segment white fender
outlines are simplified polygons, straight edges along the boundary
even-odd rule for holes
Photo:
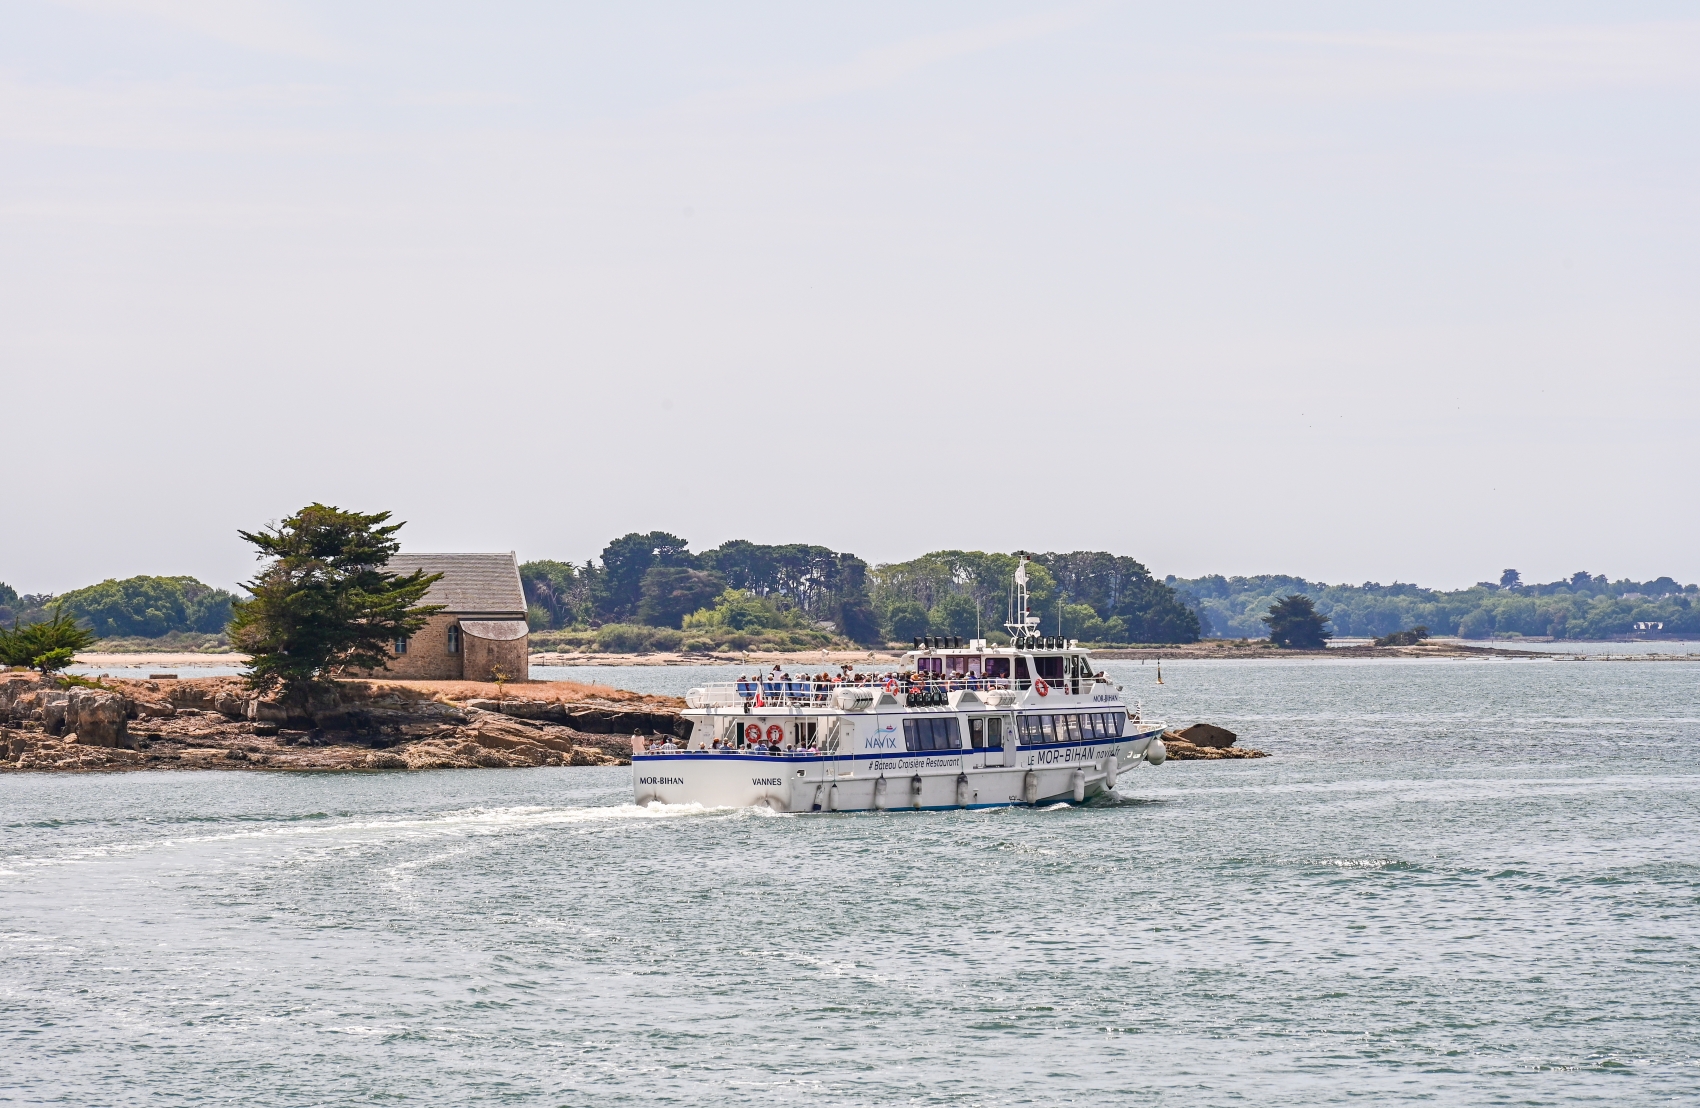
[[[1077,768],[1071,776],[1071,784],[1074,801],[1078,803],[1085,801],[1086,783],[1086,774],[1084,770]]]
[[[1023,797],[1026,803],[1035,804],[1038,799],[1039,787],[1038,776],[1035,771],[1029,769],[1024,776],[1023,783]]]
[[[811,811],[821,811],[823,807],[824,792],[825,788],[824,784],[817,784],[814,793]]]
[[[826,798],[826,811],[838,811],[838,785],[835,783],[828,787]]]
[[[917,810],[922,809],[923,778],[917,773],[912,778],[910,783],[911,787],[911,796],[912,806]]]
[[[883,773],[875,782],[873,794],[873,805],[875,810],[884,811],[888,805],[888,783]]]
[[[1166,748],[1161,739],[1153,739],[1147,747],[1144,753],[1144,759],[1153,766],[1157,766],[1163,764],[1167,756]]]
[[[956,803],[958,807],[967,808],[971,801],[971,792],[969,780],[965,773],[959,773],[956,783]]]
[[[1104,772],[1104,783],[1106,791],[1114,789],[1119,771],[1119,755],[1113,748],[1109,756],[1106,760]]]

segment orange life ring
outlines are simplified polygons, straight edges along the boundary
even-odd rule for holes
[[[773,724],[768,726],[766,733],[768,741],[775,744],[781,741],[784,732],[779,724]]]
[[[1041,678],[1035,680],[1034,688],[1040,696],[1047,696],[1049,691],[1049,685]]]
[[[897,684],[894,678],[888,678],[884,685],[884,688],[886,692],[895,694],[897,690]]]

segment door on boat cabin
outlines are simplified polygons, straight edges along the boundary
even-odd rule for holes
[[[969,717],[969,731],[970,749],[984,751],[983,765],[988,767],[1014,764],[1014,733],[1002,716]],[[1009,746],[1005,745],[1007,736]]]

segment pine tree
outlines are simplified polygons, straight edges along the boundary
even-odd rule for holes
[[[317,687],[323,687],[341,668],[376,669],[385,667],[392,642],[414,635],[438,607],[418,603],[441,574],[387,572],[385,566],[400,547],[394,535],[404,524],[384,525],[391,513],[361,514],[315,503],[260,533],[237,532],[271,560],[246,587],[252,599],[236,602],[229,629],[232,642],[251,656],[247,683],[262,694],[281,690],[285,699],[300,703]]]
[[[75,653],[93,643],[97,637],[92,631],[79,627],[75,618],[56,605],[50,619],[19,626],[16,622],[10,631],[0,628],[0,664],[28,666],[48,675],[72,664]]]
[[[1333,633],[1324,627],[1329,621],[1329,617],[1318,614],[1310,597],[1300,594],[1291,594],[1277,601],[1262,620],[1269,628],[1269,638],[1278,647],[1294,649],[1322,649]]]

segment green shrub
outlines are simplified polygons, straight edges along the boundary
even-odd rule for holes
[[[556,631],[532,632],[529,640],[531,649],[539,651],[587,651],[595,648],[597,644],[597,632],[590,630]]]
[[[605,625],[596,632],[596,649],[606,653],[636,653],[645,649],[649,640],[649,636],[653,629],[643,625],[614,623]]]
[[[34,668],[45,674],[56,672],[70,665],[77,651],[85,648],[95,640],[93,632],[78,626],[76,619],[56,606],[50,619],[20,626],[16,624],[9,631],[0,627],[0,664]]]
[[[685,636],[681,631],[671,628],[660,627],[650,629],[646,647],[649,651],[666,652],[678,651],[683,644]]]

